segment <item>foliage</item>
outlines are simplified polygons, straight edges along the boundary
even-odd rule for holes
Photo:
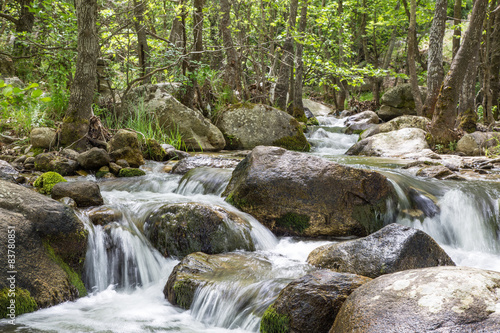
[[[486,147],[485,150],[485,156],[492,158],[498,158],[496,157],[500,156],[500,142],[499,138],[496,136],[486,141],[494,141],[494,145],[491,147]]]
[[[289,324],[290,320],[287,315],[278,314],[272,304],[264,313],[261,321],[260,330],[261,333],[286,333],[290,331]]]
[[[67,181],[64,177],[59,174],[55,172],[46,172],[38,177],[35,181],[33,185],[38,189],[40,193],[45,194],[50,194],[54,185],[60,182],[67,182]]]

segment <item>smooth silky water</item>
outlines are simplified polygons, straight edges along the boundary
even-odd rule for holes
[[[8,325],[5,320],[0,322],[0,332],[114,332],[258,332],[261,315],[287,283],[314,269],[306,264],[306,258],[313,249],[328,242],[275,237],[255,219],[226,203],[220,195],[231,177],[231,170],[203,168],[192,170],[183,177],[162,172],[163,164],[150,162],[144,168],[148,174],[141,178],[108,180],[99,182],[106,206],[121,212],[121,219],[104,227],[91,225],[85,209],[77,212],[89,230],[89,243],[83,279],[91,296],[17,317],[16,326]],[[414,177],[399,167],[409,162],[404,160],[345,156],[344,152],[358,140],[358,135],[344,135],[343,120],[330,117],[318,117],[321,125],[310,129],[307,136],[313,147],[312,154],[340,163],[359,168],[368,168],[381,172],[390,179],[398,195],[398,201],[393,203],[395,222],[421,229],[431,235],[447,252],[458,265],[469,266],[500,271],[499,212],[500,182],[478,181],[454,182]],[[186,311],[170,305],[164,298],[163,289],[170,273],[178,261],[162,257],[149,243],[142,232],[145,220],[150,213],[164,204],[194,202],[221,206],[239,215],[252,225],[252,236],[257,248],[256,252],[246,254],[265,263],[262,268],[250,274],[242,272],[230,272],[214,285],[209,285],[197,291],[191,309]],[[417,216],[411,214],[416,207],[421,213]]]

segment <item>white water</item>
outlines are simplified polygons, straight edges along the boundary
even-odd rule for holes
[[[119,179],[100,183],[106,205],[123,212],[121,219],[105,227],[89,225],[90,238],[85,270],[85,278],[88,289],[94,291],[90,296],[18,317],[16,328],[0,322],[0,331],[11,332],[184,332],[257,332],[261,314],[288,282],[307,273],[310,268],[306,263],[307,255],[315,248],[328,242],[295,240],[288,238],[277,239],[257,221],[228,204],[219,196],[230,176],[229,171],[209,169],[194,171],[184,177],[161,173],[162,164],[152,163],[147,166],[147,176],[131,180]],[[164,298],[163,291],[167,278],[178,261],[164,258],[150,246],[141,232],[146,216],[165,203],[194,202],[221,206],[238,214],[253,225],[252,236],[259,250],[253,255],[269,262],[269,269],[238,280],[231,280],[198,290],[191,310],[185,311],[170,305]],[[387,166],[396,166],[391,162],[368,159],[370,167],[381,171],[391,179],[400,197],[397,207],[400,211],[411,208],[413,202],[407,195],[409,188],[418,189],[422,199],[420,205],[430,205],[428,197],[435,197],[440,210],[438,214],[419,219],[401,215],[397,222],[424,230],[440,243],[458,265],[465,265],[500,271],[499,241],[497,232],[500,190],[499,183],[474,182],[460,183],[417,179],[396,170],[387,170]],[[349,136],[341,133],[342,121],[334,118],[319,118],[322,126],[308,134],[314,154],[359,165],[365,159],[338,157],[357,141],[357,135]],[[81,219],[88,220],[84,212],[80,212]]]

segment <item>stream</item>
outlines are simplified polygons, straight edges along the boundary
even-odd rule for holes
[[[331,241],[295,239],[287,237],[277,238],[256,220],[225,202],[220,195],[229,181],[232,170],[200,168],[181,181],[181,176],[164,173],[162,163],[148,162],[143,168],[148,174],[142,178],[99,181],[105,205],[121,213],[120,221],[104,226],[95,226],[90,223],[87,209],[76,212],[86,224],[89,231],[89,243],[83,278],[89,293],[88,297],[16,317],[16,326],[6,324],[5,320],[0,321],[0,332],[114,332],[118,333],[137,332],[259,332],[260,316],[274,300],[281,289],[291,281],[304,275],[313,269],[305,262],[312,249]],[[407,161],[392,159],[347,156],[343,153],[358,140],[358,135],[343,135],[343,121],[335,118],[317,117],[321,125],[311,129],[307,135],[313,147],[311,154],[358,168],[367,168],[381,172],[390,179],[399,197],[397,204],[399,213],[396,222],[423,230],[434,238],[459,266],[469,266],[500,271],[499,213],[500,182],[482,180],[461,182],[419,178],[411,175],[401,168]],[[142,232],[144,221],[151,212],[164,204],[194,202],[220,206],[237,214],[252,225],[252,237],[257,250],[246,255],[268,262],[267,268],[248,276],[232,272],[215,286],[205,287],[197,291],[191,310],[186,311],[170,305],[164,298],[163,290],[171,270],[180,261],[165,258],[149,244]],[[415,206],[424,214],[413,214]],[[80,179],[95,180],[93,176]]]

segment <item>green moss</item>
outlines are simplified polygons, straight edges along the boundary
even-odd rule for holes
[[[244,206],[248,206],[249,204],[247,200],[245,199],[241,199],[237,197],[234,196],[234,193],[230,193],[227,197],[225,201],[237,208],[239,208],[239,209]]]
[[[31,298],[30,292],[24,289],[20,288],[16,288],[13,294],[9,288],[5,288],[0,291],[0,318],[10,318],[7,316],[10,312],[10,309],[7,308],[12,305],[11,299],[15,299],[15,315],[17,316],[22,314],[31,312],[35,311],[38,307],[36,302],[32,296]]]
[[[164,161],[167,155],[165,151],[157,141],[153,139],[149,138],[141,145],[143,156],[146,159],[157,161]]]
[[[196,287],[188,281],[180,280],[174,283],[173,289],[175,296],[175,301],[178,306],[184,309],[189,309],[192,303],[196,289]]]
[[[289,150],[302,151],[306,152],[310,151],[310,145],[307,141],[301,130],[300,133],[294,136],[290,136],[284,137],[273,142],[273,145],[284,148]]]
[[[277,313],[273,305],[271,305],[265,312],[263,315],[260,326],[260,333],[288,333],[290,330],[289,325],[289,321],[290,321],[288,316]]]
[[[44,149],[42,148],[36,147],[38,148],[32,148],[31,151],[32,151],[34,155],[32,156],[34,157],[44,152]]]
[[[311,117],[313,118],[309,118],[307,121],[307,125],[318,126],[319,126],[319,122],[316,117]]]
[[[119,170],[118,177],[128,177],[143,176],[146,174],[143,170],[136,168],[123,168]]]
[[[49,242],[45,240],[43,243],[46,249],[46,251],[50,258],[60,267],[64,270],[67,275],[69,282],[78,290],[80,298],[87,295],[87,291],[83,283],[79,274],[77,273],[64,262],[61,257],[54,253],[54,249],[50,246]]]
[[[308,121],[307,117],[303,114],[297,117],[295,117],[296,120],[303,123],[308,123]]]
[[[233,135],[228,135],[224,133],[224,138],[226,143],[225,148],[226,149],[232,150],[241,149],[242,145],[240,140]]]
[[[295,231],[301,234],[305,230],[310,226],[310,217],[306,215],[302,215],[290,212],[275,220],[276,221],[276,225],[280,227],[287,228]]]
[[[45,194],[50,194],[52,189],[54,185],[60,182],[67,182],[65,178],[58,173],[56,172],[46,172],[40,176],[36,179],[33,185],[38,189],[40,193]]]

